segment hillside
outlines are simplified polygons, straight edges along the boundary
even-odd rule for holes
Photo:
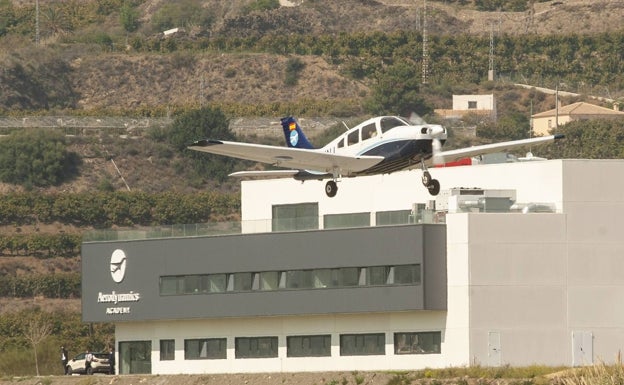
[[[203,105],[225,106],[238,135],[265,143],[281,143],[282,136],[275,120],[294,109],[312,140],[324,129],[341,120],[365,116],[364,103],[374,90],[376,75],[389,67],[392,60],[382,44],[372,47],[382,52],[351,54],[346,36],[355,39],[373,32],[422,31],[424,10],[422,0],[282,0],[279,9],[248,12],[244,9],[256,0],[184,0],[184,4],[198,3],[211,17],[209,24],[187,23],[181,32],[166,38],[152,23],[174,2],[163,0],[136,0],[140,26],[136,32],[126,33],[120,25],[118,11],[88,13],[91,0],[71,1],[42,1],[41,43],[35,46],[31,21],[33,1],[9,0],[16,7],[22,7],[21,24],[5,29],[0,22],[0,109],[2,117],[16,122],[0,127],[2,135],[14,128],[29,129],[37,118],[52,120],[40,126],[63,126],[69,149],[82,159],[79,175],[62,185],[36,191],[43,193],[97,192],[105,188],[156,193],[171,191],[194,194],[199,191],[216,191],[236,197],[240,192],[239,180],[216,181],[207,176],[192,175],[182,157],[164,144],[150,139],[146,129],[137,129],[122,122],[90,128],[61,123],[74,117],[88,117],[98,120],[123,118],[155,119],[154,128],[171,121],[175,112]],[[530,40],[537,36],[581,34],[596,35],[623,32],[624,2],[608,0],[557,0],[536,2],[524,12],[478,12],[472,2],[427,1],[427,30],[432,41],[444,40],[450,52],[453,38],[468,34],[479,37],[480,49],[464,73],[447,78],[444,68],[456,69],[466,53],[433,52],[432,69],[439,70],[435,83],[421,91],[432,108],[450,108],[452,93],[494,93],[500,114],[511,111],[526,115],[531,107],[537,111],[554,108],[554,97],[514,88],[510,79],[486,83],[488,38],[491,31],[501,38],[508,35]],[[0,276],[80,274],[80,257],[37,258],[31,255],[0,256]],[[227,380],[217,376],[177,379],[181,383],[308,383],[313,384],[362,383],[352,374],[339,374],[238,376]],[[62,309],[77,315],[80,311],[80,298],[52,299],[37,297],[24,299],[0,298],[0,315],[26,308],[39,308],[47,312]],[[0,226],[1,235],[82,233],[92,228],[63,223]],[[597,74],[588,89],[618,97],[623,92]],[[322,54],[305,48],[281,47],[279,37],[293,37],[322,46]],[[161,377],[127,377],[122,381],[99,376],[91,383],[164,383]],[[422,51],[406,43],[395,53],[419,62]],[[365,384],[385,384],[394,378],[386,373],[364,375]],[[288,68],[294,59],[302,63],[295,82],[287,82]],[[527,55],[526,62],[550,63],[553,53]],[[585,67],[602,58],[591,49],[583,58]],[[76,376],[65,382],[56,378],[31,381],[57,384],[82,382]],[[0,194],[24,189],[19,186],[0,184]],[[364,70],[371,70],[363,76],[352,75],[361,62]],[[623,50],[614,49],[613,61],[619,63]],[[238,219],[238,211],[218,219]],[[67,6],[57,13],[50,3]],[[332,43],[346,52],[333,54]],[[245,44],[258,44],[261,48],[247,49]],[[79,22],[70,26],[70,14]],[[502,45],[501,55],[509,54]],[[97,3],[116,4],[116,0]]]
[[[118,15],[114,12],[97,27],[85,27],[84,34],[105,33],[113,39],[110,51],[91,45],[68,43],[76,40],[82,31],[49,33],[50,26],[43,22],[41,47],[25,44],[12,34],[0,39],[0,44],[4,49],[0,61],[6,69],[0,76],[0,107],[27,109],[65,108],[90,111],[144,110],[211,103],[232,103],[252,105],[286,102],[326,101],[336,106],[326,111],[328,115],[351,114],[354,106],[360,105],[363,98],[370,94],[371,78],[356,80],[345,72],[346,62],[304,52],[296,56],[305,64],[294,86],[286,86],[284,80],[289,57],[275,53],[242,53],[232,48],[222,52],[185,50],[181,48],[207,36],[244,38],[261,41],[266,37],[297,34],[305,37],[362,32],[421,31],[424,12],[421,1],[390,0],[380,1],[297,1],[298,5],[269,11],[245,13],[241,10],[248,1],[222,2],[214,0],[205,0],[201,2],[214,19],[208,27],[193,25],[184,32],[164,40],[150,22],[167,3],[161,0],[139,1],[140,29],[130,38],[116,27]],[[541,36],[545,35],[596,34],[622,31],[621,22],[624,17],[624,2],[605,0],[536,1],[529,10],[522,12],[479,12],[473,6],[435,1],[427,1],[427,28],[429,37],[471,34],[487,38],[492,31],[496,36],[512,35]],[[162,53],[144,53],[131,47],[135,39],[141,39],[141,44],[158,44]],[[411,50],[407,54],[419,60],[422,52]],[[168,44],[178,47],[173,53],[164,48]],[[441,65],[453,58],[440,58]],[[434,69],[439,66],[435,60],[430,65]],[[447,108],[436,104],[434,108]]]

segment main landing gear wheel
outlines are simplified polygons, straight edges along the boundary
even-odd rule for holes
[[[429,172],[425,170],[422,175],[422,181],[423,185],[427,188],[430,194],[430,195],[435,196],[439,194],[440,190],[440,184],[438,180],[432,178],[430,173]]]
[[[440,190],[440,184],[438,180],[434,179],[432,179],[428,185],[426,185],[427,188],[429,192],[432,196],[435,196],[439,194]]]
[[[328,197],[334,197],[337,193],[338,188],[336,182],[332,180],[331,180],[327,182],[325,187],[325,191]]]

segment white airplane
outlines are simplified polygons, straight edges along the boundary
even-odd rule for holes
[[[243,171],[229,174],[236,177],[262,177],[267,178],[290,177],[300,181],[330,179],[325,185],[326,196],[333,197],[337,194],[337,182],[339,178],[388,173],[406,169],[422,168],[422,182],[431,195],[437,195],[441,189],[439,181],[431,177],[428,167],[482,154],[497,152],[523,146],[552,142],[563,137],[562,134],[483,145],[446,151],[440,149],[448,137],[446,130],[442,125],[421,123],[416,124],[405,118],[394,116],[381,116],[369,119],[348,130],[322,148],[315,149],[307,139],[295,118],[287,117],[281,119],[287,147],[205,139],[197,141],[187,148],[189,149],[270,164],[292,169],[260,171]]]

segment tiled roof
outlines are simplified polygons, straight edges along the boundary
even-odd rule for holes
[[[584,102],[577,102],[559,108],[558,115],[567,115],[571,116],[578,115],[598,115],[619,116],[624,117],[624,112],[598,106]],[[556,109],[553,109],[532,115],[533,118],[548,117],[554,116],[558,113]]]

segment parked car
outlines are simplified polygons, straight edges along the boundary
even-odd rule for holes
[[[91,368],[87,371],[85,369],[85,359],[86,353],[84,352],[75,356],[75,357],[68,361],[67,366],[67,374],[71,375],[74,374],[86,374],[90,375],[96,373],[104,373],[108,374],[110,370],[110,365],[108,359],[108,353],[104,353],[100,352],[92,353],[95,359],[91,364]]]

